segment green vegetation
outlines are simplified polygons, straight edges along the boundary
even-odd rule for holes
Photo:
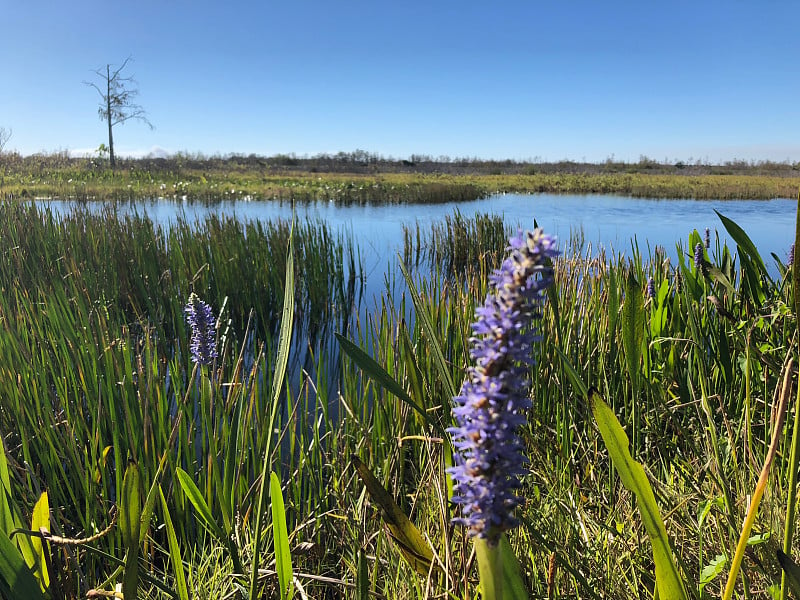
[[[435,248],[432,260],[454,277],[417,277],[409,298],[384,295],[370,319],[353,321],[343,337],[343,356],[310,349],[303,370],[273,377],[282,360],[279,327],[300,346],[307,346],[308,320],[323,314],[319,328],[342,329],[340,308],[351,306],[346,274],[359,272],[357,250],[316,223],[295,224],[294,257],[304,268],[286,273],[289,223],[259,225],[216,219],[163,231],[144,218],[79,212],[61,219],[21,203],[0,204],[0,227],[5,249],[0,255],[0,427],[0,557],[22,552],[44,519],[40,493],[47,491],[50,533],[65,538],[93,539],[80,545],[46,535],[34,565],[16,585],[37,586],[47,570],[50,598],[82,598],[90,588],[133,587],[131,569],[138,566],[139,597],[212,599],[249,597],[476,598],[477,568],[463,529],[450,527],[447,428],[452,391],[464,378],[474,311],[487,294],[487,277],[502,255],[501,249],[481,246],[471,234],[481,232],[503,246],[502,224],[488,215],[471,221],[458,214],[429,231],[409,232],[411,250]],[[590,386],[603,396],[630,439],[632,456],[644,465],[689,596],[719,598],[771,440],[775,405],[798,357],[793,272],[780,263],[773,278],[755,249],[723,219],[738,249],[715,245],[692,259],[701,236],[694,231],[674,265],[661,249],[627,258],[579,247],[556,261],[554,291],[544,311],[533,379],[531,425],[522,432],[531,464],[523,482],[522,526],[509,536],[531,597],[651,598],[654,586],[653,553],[636,502],[611,464],[584,390]],[[789,490],[791,434],[780,435],[770,478],[754,521],[735,595],[761,598],[782,579],[775,551],[781,549]],[[211,366],[192,369],[182,308],[192,290],[220,312],[219,357]],[[419,537],[400,518],[384,527],[385,503],[376,480],[414,525]],[[293,337],[282,314],[287,288],[299,314]],[[153,511],[140,532],[131,516]],[[461,237],[449,258],[443,249],[449,236]],[[0,580],[21,562],[0,562]],[[790,542],[788,556],[800,557],[800,542]],[[792,426],[797,407],[791,406],[785,421]],[[656,294],[644,296],[649,277]]]
[[[22,157],[15,154],[0,155],[0,199],[21,199],[41,197],[84,200],[101,199],[125,200],[158,197],[204,201],[250,198],[308,201],[323,200],[343,203],[464,202],[495,193],[610,193],[640,197],[718,199],[744,199],[793,198],[800,184],[800,175],[794,166],[768,163],[764,165],[731,164],[718,167],[707,166],[663,165],[645,159],[633,165],[610,162],[600,165],[584,165],[572,163],[532,164],[505,162],[422,162],[373,160],[367,155],[305,159],[242,157],[223,159],[198,159],[182,155],[166,159],[118,160],[118,169],[111,169],[103,159],[71,158],[64,154]]]

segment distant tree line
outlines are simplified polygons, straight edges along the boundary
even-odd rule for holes
[[[271,156],[248,154],[206,155],[202,153],[179,152],[168,156],[149,156],[141,158],[116,157],[117,168],[156,171],[172,171],[191,170],[232,172],[240,171],[344,173],[363,174],[392,173],[507,175],[562,173],[578,174],[637,173],[701,175],[706,174],[760,174],[796,176],[800,170],[800,163],[768,161],[736,160],[713,164],[704,159],[666,160],[659,161],[642,155],[637,162],[625,162],[611,157],[602,162],[544,161],[538,158],[523,160],[508,159],[502,160],[413,154],[405,158],[395,158],[361,150],[350,152],[298,156],[294,154],[279,154]],[[66,151],[25,156],[13,151],[0,154],[0,162],[9,169],[38,170],[72,167],[102,169],[108,166],[107,161],[92,157],[74,157]]]

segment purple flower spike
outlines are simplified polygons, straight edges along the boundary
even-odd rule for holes
[[[648,298],[655,299],[656,297],[656,288],[654,280],[652,277],[649,277],[647,281],[646,290],[646,294]]]
[[[792,267],[794,262],[795,248],[795,244],[793,243],[790,247],[788,254],[787,261],[787,267]]]
[[[709,228],[705,228],[704,237],[704,245],[706,249],[710,249],[710,230]]]
[[[192,361],[201,365],[210,365],[218,355],[216,349],[216,337],[215,326],[216,320],[210,306],[199,298],[196,294],[192,292],[185,307],[186,319],[192,330],[191,334],[190,351]]]
[[[706,276],[706,265],[704,257],[704,251],[702,243],[697,243],[694,250],[694,262],[696,269],[702,276]]]
[[[524,448],[516,430],[527,422],[524,412],[530,408],[528,372],[534,361],[532,345],[541,338],[533,325],[539,319],[545,289],[553,283],[553,271],[549,261],[558,255],[554,239],[537,230],[519,234],[510,240],[510,254],[489,280],[493,289],[488,295],[483,306],[477,309],[470,354],[476,365],[469,368],[459,397],[454,398],[453,412],[457,425],[449,429],[456,451],[454,457],[455,466],[448,470],[455,483],[454,502],[462,505],[462,517],[453,520],[467,527],[471,536],[480,536],[495,546],[503,532],[519,524],[512,511],[523,501],[513,492],[520,486],[519,476],[524,473]]]

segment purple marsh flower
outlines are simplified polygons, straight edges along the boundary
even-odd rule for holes
[[[790,247],[788,254],[787,261],[787,267],[792,267],[794,262],[795,248],[795,244],[793,243]]]
[[[706,272],[706,265],[704,257],[704,251],[702,243],[697,243],[694,250],[694,262],[696,269],[701,275],[705,276]]]
[[[199,298],[195,293],[191,293],[185,308],[187,322],[191,328],[190,352],[192,361],[201,365],[210,365],[217,356],[215,324],[216,320],[210,306]]]
[[[653,277],[648,277],[646,288],[646,295],[648,298],[655,299],[656,295],[656,288],[655,283]]]
[[[494,546],[502,533],[519,524],[512,511],[523,501],[513,492],[520,486],[519,476],[524,474],[524,448],[516,430],[527,422],[524,412],[530,408],[528,372],[534,361],[532,345],[541,338],[533,325],[539,318],[545,290],[554,281],[550,260],[558,255],[554,239],[538,230],[520,233],[509,241],[510,254],[489,279],[492,289],[476,312],[470,355],[476,364],[469,369],[459,397],[454,398],[453,412],[457,425],[447,430],[453,435],[455,466],[448,470],[455,483],[454,502],[462,505],[462,517],[453,520],[469,528],[469,534],[485,538]]]
[[[710,249],[710,230],[709,228],[705,228],[704,237],[704,245],[706,249]]]

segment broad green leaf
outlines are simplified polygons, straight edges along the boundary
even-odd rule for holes
[[[589,398],[593,414],[612,461],[625,487],[635,494],[640,512],[653,548],[656,581],[659,597],[679,600],[687,598],[686,592],[674,562],[666,530],[656,503],[654,494],[643,468],[630,454],[628,438],[613,412],[596,391],[590,391]]]
[[[0,530],[0,579],[8,589],[10,598],[32,600],[43,600],[47,598],[41,590],[39,583],[31,571],[17,548],[4,532]]]
[[[800,598],[800,567],[797,563],[781,550],[777,549],[777,557],[785,575],[785,579],[787,584],[797,598]]]
[[[625,298],[622,307],[622,335],[628,375],[633,380],[638,379],[644,338],[645,315],[644,308],[644,298],[639,284],[632,273],[627,276]]]
[[[504,600],[504,581],[503,565],[499,548],[499,545],[495,546],[490,545],[486,539],[475,537],[474,544],[478,565],[481,593],[482,600]]]
[[[700,590],[702,591],[704,587],[718,577],[724,570],[727,563],[727,557],[723,555],[717,555],[713,560],[702,569],[700,577],[699,586]]]
[[[520,563],[511,546],[506,535],[504,533],[500,539],[499,547],[504,581],[504,588],[503,600],[527,600],[530,596],[522,579]]]
[[[50,516],[48,495],[45,490],[41,495],[34,507],[32,518],[31,530],[35,532],[39,532],[41,527],[50,532]],[[39,537],[31,537],[31,543],[37,562],[37,568],[34,573],[39,580],[44,591],[49,587],[49,575],[45,558],[45,550],[44,541]]]
[[[414,409],[425,421],[439,431],[442,435],[446,435],[444,429],[437,423],[430,418],[426,411],[414,402],[398,382],[378,363],[370,356],[355,344],[337,332],[335,335],[341,348],[356,364],[365,374],[378,384]]]
[[[403,555],[412,567],[423,576],[427,576],[433,563],[433,554],[432,550],[419,531],[403,512],[388,492],[360,459],[355,455],[350,458],[352,464],[373,500],[381,509],[382,515],[390,536],[397,545]]]
[[[18,509],[12,500],[10,481],[7,459],[2,441],[0,441],[0,531],[9,536],[13,530],[22,528],[22,522],[20,518]],[[16,536],[14,540],[22,555],[27,566],[32,567],[37,563],[36,555],[31,539],[26,536]]]
[[[175,579],[175,584],[177,593],[179,600],[189,600],[189,594],[182,561],[181,556],[181,550],[177,538],[166,500],[160,485],[158,490],[165,522],[170,560]]]
[[[751,302],[757,306],[762,305],[766,298],[763,287],[762,281],[772,281],[764,263],[754,244],[747,234],[733,221],[715,210],[726,229],[736,243],[740,258],[743,275],[742,283],[750,297]]]
[[[13,521],[12,510],[9,500],[11,492],[10,479],[7,460],[4,447],[0,440],[0,532],[5,533],[7,536],[13,529],[17,528],[17,524]]]
[[[273,534],[276,568],[280,591],[281,600],[288,598],[292,595],[290,590],[293,580],[293,576],[290,547],[289,546],[285,510],[280,481],[274,470],[270,476],[270,492],[273,526]]]
[[[222,529],[214,519],[210,509],[203,497],[201,492],[187,472],[177,466],[176,472],[177,478],[182,490],[196,510],[198,515],[203,523],[217,540],[227,546],[226,536]]]
[[[724,499],[721,497],[715,497],[715,498],[706,500],[703,504],[698,512],[698,527],[702,527],[706,518],[713,508],[717,508],[721,510],[724,508]]]
[[[756,267],[750,257],[746,254],[742,253],[740,259],[743,274],[741,287],[744,289],[751,303],[757,306],[761,306],[766,299],[766,295],[763,288],[761,279]]]
[[[722,215],[719,211],[715,210],[715,212],[722,222],[725,228],[736,243],[741,253],[746,254],[753,262],[755,266],[759,271],[759,275],[769,279],[769,275],[764,262],[755,245],[743,229],[732,220]]]
[[[668,305],[665,300],[669,292],[669,280],[665,278],[662,282],[656,295],[651,312],[650,325],[650,330],[651,338],[655,339],[661,337],[664,328],[666,324],[667,316],[667,309]]]
[[[124,544],[126,548],[125,563],[123,574],[122,592],[126,600],[136,600],[138,592],[139,570],[138,560],[139,552],[139,538],[141,523],[142,504],[140,475],[138,467],[135,461],[129,460],[123,480],[119,522]]]
[[[122,494],[120,501],[119,524],[124,544],[128,547],[133,545],[138,546],[139,540],[139,531],[141,512],[141,490],[138,466],[135,461],[129,460],[123,479]]]

